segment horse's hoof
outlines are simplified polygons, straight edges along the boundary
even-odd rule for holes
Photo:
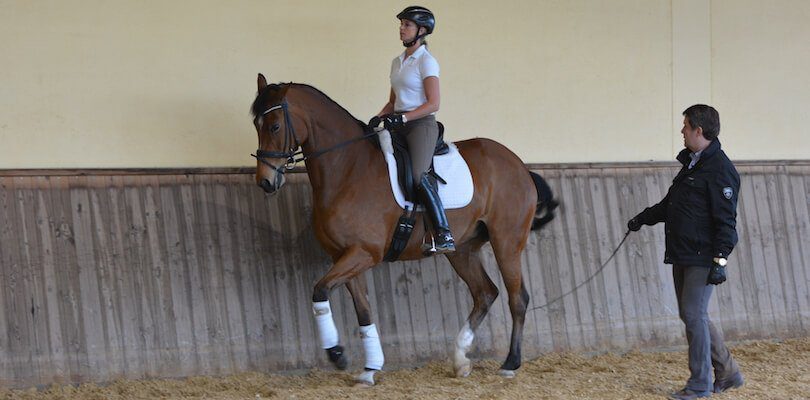
[[[516,375],[516,371],[512,370],[499,369],[499,375],[505,378],[514,378]]]
[[[333,363],[337,369],[341,370],[345,370],[348,365],[348,360],[344,353],[344,350],[342,346],[338,345],[328,349],[326,349],[329,360]]]
[[[471,374],[472,370],[471,364],[472,363],[468,362],[466,364],[459,366],[455,368],[455,376],[458,378],[463,378],[467,377]]]
[[[367,388],[375,385],[374,375],[377,370],[365,370],[359,374],[355,376],[355,383],[354,387],[363,387]]]
[[[355,388],[363,389],[367,389],[372,387],[375,385],[362,382],[357,382],[352,386]]]

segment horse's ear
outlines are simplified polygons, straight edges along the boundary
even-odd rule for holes
[[[260,91],[266,87],[268,86],[265,76],[263,74],[259,73],[258,75],[257,82],[258,90]]]

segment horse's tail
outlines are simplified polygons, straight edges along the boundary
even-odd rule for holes
[[[539,174],[529,171],[538,194],[538,198],[535,215],[531,228],[531,230],[538,230],[555,218],[554,210],[560,205],[558,201],[554,199],[552,191],[548,184]]]

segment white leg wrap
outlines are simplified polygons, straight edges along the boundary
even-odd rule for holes
[[[366,369],[381,370],[384,363],[384,357],[377,329],[375,324],[371,324],[366,326],[360,326],[360,334],[362,341],[366,360],[365,367]]]
[[[466,361],[466,355],[470,348],[474,339],[474,333],[470,328],[468,323],[465,323],[458,335],[456,340],[455,359],[456,365],[459,365],[461,362]]]
[[[332,316],[329,300],[321,302],[313,302],[313,309],[321,345],[323,349],[327,349],[337,346],[339,342],[337,329]]]

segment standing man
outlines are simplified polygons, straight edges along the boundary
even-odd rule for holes
[[[685,324],[689,351],[689,367],[691,375],[683,389],[670,395],[674,399],[692,399],[710,396],[712,392],[720,392],[743,386],[743,378],[722,337],[708,317],[708,305],[714,286],[726,281],[725,268],[728,256],[737,242],[736,213],[740,182],[739,176],[733,164],[722,150],[718,136],[720,129],[719,114],[713,107],[700,104],[685,109],[682,131],[685,148],[676,157],[683,165],[662,201],[644,210],[627,223],[630,231],[638,231],[642,225],[653,225],[665,221],[666,249],[664,263],[673,264],[673,276],[680,317]],[[712,386],[712,368],[716,378]]]

